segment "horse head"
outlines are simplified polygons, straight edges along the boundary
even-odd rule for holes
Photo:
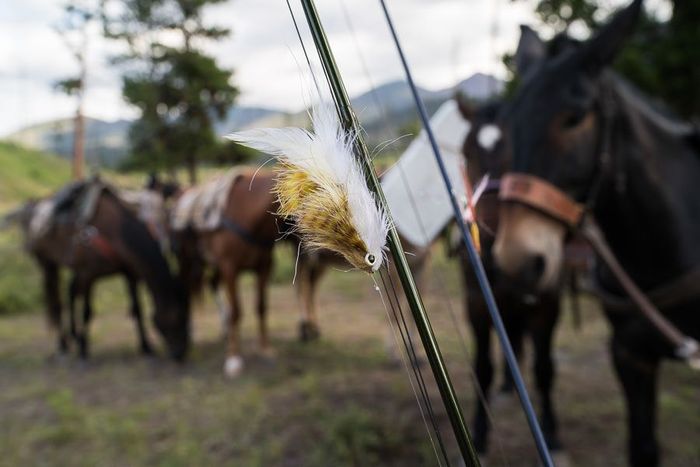
[[[500,117],[508,104],[508,100],[501,98],[484,103],[474,104],[459,92],[455,97],[460,113],[471,126],[462,146],[462,153],[465,158],[470,185],[477,195],[496,194],[500,178],[512,168],[512,148],[505,121]],[[514,57],[515,71],[521,80],[525,79],[547,59],[557,56],[577,45],[577,42],[563,35],[557,36],[547,43],[541,40],[536,32],[527,26],[521,26],[521,36]],[[486,226],[490,232],[495,232],[498,225],[499,202],[495,196],[479,196],[478,203],[475,207],[477,220],[482,227]]]
[[[167,297],[156,297],[155,302],[155,310],[153,316],[153,323],[163,339],[170,355],[173,359],[180,362],[184,360],[188,352],[190,344],[190,330],[189,299],[184,287],[175,279],[175,285],[170,292]]]
[[[494,251],[497,263],[504,272],[542,290],[554,286],[562,265],[564,241],[574,221],[567,223],[562,220],[575,219],[577,213],[567,212],[568,216],[560,216],[549,207],[554,192],[570,212],[574,206],[584,205],[593,194],[600,169],[606,121],[605,116],[608,99],[602,84],[605,69],[613,60],[634,28],[641,6],[641,0],[635,0],[631,5],[621,11],[591,39],[578,43],[560,38],[549,45],[559,49],[545,59],[530,60],[529,69],[522,76],[521,84],[514,98],[501,113],[501,125],[506,127],[512,151],[512,171],[520,176],[519,182],[537,184],[547,201],[538,205],[507,198],[502,190],[502,198],[509,200],[501,204],[498,230]],[[541,52],[534,46],[536,54]]]

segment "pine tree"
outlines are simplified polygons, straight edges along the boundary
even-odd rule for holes
[[[239,91],[231,84],[232,72],[219,67],[215,60],[203,52],[201,47],[206,41],[219,40],[229,35],[229,29],[204,25],[201,12],[208,5],[220,3],[224,0],[103,0],[103,20],[105,35],[128,45],[128,52],[115,59],[115,63],[124,68],[123,93],[125,99],[141,111],[140,119],[131,127],[130,138],[133,164],[151,169],[166,168],[170,170],[184,164],[188,170],[190,182],[195,184],[197,162],[219,155],[221,143],[214,133],[214,121],[225,117]]]

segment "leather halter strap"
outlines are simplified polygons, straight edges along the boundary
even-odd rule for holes
[[[517,202],[540,211],[563,223],[570,228],[575,228],[580,224],[584,211],[584,206],[578,203],[552,184],[538,177],[522,173],[509,173],[501,177],[499,199],[505,201]]]

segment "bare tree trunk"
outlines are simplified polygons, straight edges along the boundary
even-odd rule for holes
[[[87,46],[88,42],[87,27],[85,23],[82,30],[82,43],[80,48],[76,53],[76,57],[79,63],[80,71],[77,93],[77,108],[74,129],[73,176],[73,180],[82,180],[84,177],[85,155],[84,157],[85,147],[85,120],[83,112],[87,72]]]
[[[76,113],[74,127],[73,166],[72,164],[73,172],[73,180],[82,180],[84,177],[84,152],[85,130],[85,121],[82,109],[82,101],[80,102]],[[82,96],[79,98],[82,100]]]

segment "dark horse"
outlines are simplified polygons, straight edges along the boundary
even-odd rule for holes
[[[697,130],[662,114],[625,81],[607,69],[633,29],[641,8],[641,0],[636,1],[619,13],[591,39],[554,58],[546,60],[526,76],[512,103],[501,112],[500,118],[507,129],[513,154],[513,176],[528,181],[520,188],[537,186],[540,192],[559,193],[549,199],[568,197],[584,206],[600,225],[615,255],[640,288],[651,293],[700,268],[700,151]],[[611,351],[615,369],[626,396],[629,437],[629,460],[634,466],[653,466],[659,464],[659,450],[655,432],[656,420],[657,380],[661,358],[674,358],[674,350],[654,327],[636,310],[619,311],[605,304],[605,310],[613,329]],[[569,226],[547,206],[514,200],[502,204],[494,253],[498,264],[505,272],[540,289],[550,287],[562,262],[562,247]],[[687,335],[700,339],[700,285],[696,282],[685,289],[683,303],[673,299],[662,308],[664,315]],[[595,278],[606,293],[622,296],[621,288],[606,266],[598,265]]]
[[[557,421],[553,407],[551,395],[555,373],[551,350],[554,330],[560,314],[560,286],[541,293],[532,293],[519,287],[503,275],[496,267],[492,251],[495,233],[498,226],[498,214],[499,206],[497,180],[507,166],[507,145],[499,138],[500,130],[496,124],[496,115],[503,103],[499,101],[474,108],[462,99],[458,98],[460,112],[470,123],[470,130],[462,148],[467,162],[469,182],[473,188],[488,174],[491,181],[490,186],[486,186],[475,207],[476,222],[480,230],[482,260],[505,326],[516,356],[521,359],[524,338],[529,335],[532,341],[534,353],[534,375],[541,405],[540,415],[542,428],[549,448],[554,451],[562,447],[557,434]],[[491,355],[491,319],[464,246],[458,249],[465,285],[466,310],[476,343],[475,372],[483,397],[477,397],[478,404],[473,423],[473,432],[475,447],[480,454],[487,451],[489,422],[485,405],[488,401],[494,373]],[[504,366],[504,379],[500,390],[507,392],[513,388],[513,382],[508,368]],[[525,33],[521,42],[526,39]]]
[[[185,295],[172,274],[158,244],[144,223],[122,203],[113,191],[97,180],[71,185],[54,197],[27,205],[22,220],[28,250],[42,269],[49,324],[57,332],[59,354],[68,351],[68,335],[63,324],[59,282],[59,269],[66,266],[73,274],[69,288],[70,330],[77,342],[80,356],[84,358],[88,356],[88,326],[92,316],[91,294],[94,282],[100,278],[118,273],[125,277],[132,304],[131,312],[136,322],[142,352],[151,354],[151,346],[147,339],[137,293],[137,281],[144,281],[151,295],[155,309],[153,317],[154,324],[164,339],[170,355],[179,362],[185,358],[189,345],[189,310]],[[41,233],[32,232],[41,210],[51,207],[52,218]],[[81,296],[83,300],[83,320],[79,320],[75,307]],[[88,213],[85,209],[86,202],[92,206]]]

